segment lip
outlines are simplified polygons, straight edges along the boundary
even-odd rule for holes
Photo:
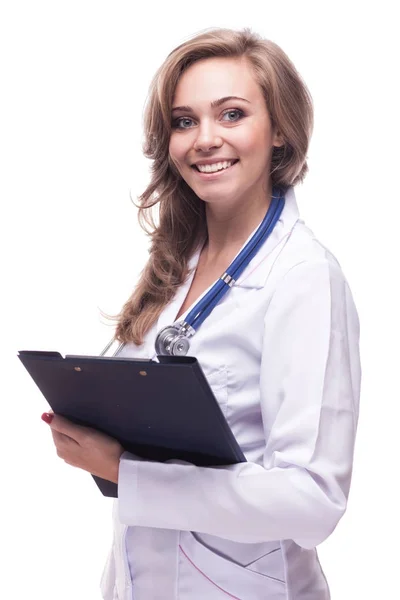
[[[191,167],[193,172],[201,179],[206,180],[213,180],[223,176],[232,170],[238,164],[239,160],[234,159],[238,161],[231,166],[225,169],[218,171],[214,173],[204,173],[197,170],[194,165]],[[200,162],[195,164],[215,164],[215,162],[224,162],[222,161],[214,161],[206,163]]]
[[[237,158],[221,158],[215,157],[211,159],[208,159],[200,160],[192,164],[191,166],[204,165],[208,165],[215,164],[221,162],[226,162],[238,160]]]

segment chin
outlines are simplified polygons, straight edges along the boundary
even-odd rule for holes
[[[215,205],[234,204],[235,202],[236,195],[231,193],[225,194],[220,193],[220,194],[200,194],[196,192],[196,193],[201,200],[207,204],[211,205]]]
[[[239,193],[237,185],[227,184],[227,182],[220,182],[222,183],[213,182],[211,185],[211,182],[204,185],[198,185],[197,181],[196,184],[187,182],[188,184],[198,197],[206,201],[217,201],[224,197],[228,197],[231,198]]]

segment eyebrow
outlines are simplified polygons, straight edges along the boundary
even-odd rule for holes
[[[228,96],[212,101],[210,105],[212,109],[218,107],[228,101],[234,100],[238,100],[246,102],[250,104],[250,101],[247,100],[243,98],[236,96]],[[172,112],[177,111],[183,111],[193,113],[193,109],[189,106],[179,106],[172,108]]]

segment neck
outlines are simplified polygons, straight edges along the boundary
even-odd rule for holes
[[[250,201],[243,202],[239,207],[235,207],[235,209],[207,204],[206,212],[208,239],[203,249],[203,260],[208,264],[215,264],[219,259],[224,260],[227,256],[234,255],[238,252],[252,232],[256,229],[264,217],[269,207],[271,201],[272,187],[271,185],[268,192],[261,198]]]

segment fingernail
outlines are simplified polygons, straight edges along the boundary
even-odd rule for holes
[[[52,422],[53,418],[54,415],[49,413],[43,413],[41,417],[43,421],[44,421],[48,424],[50,424]]]

